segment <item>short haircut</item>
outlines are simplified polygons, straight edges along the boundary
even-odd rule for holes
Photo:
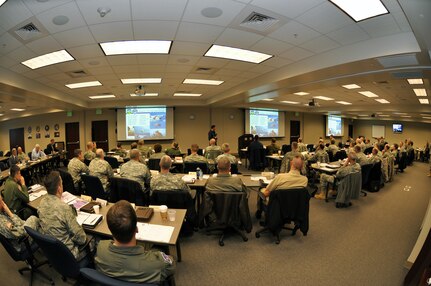
[[[87,149],[92,149],[93,147],[93,142],[89,141],[86,146],[87,146]]]
[[[160,165],[160,168],[165,170],[170,169],[170,168],[172,164],[172,160],[169,155],[164,155],[160,160],[159,167]]]
[[[129,153],[130,159],[135,159],[139,158],[141,153],[140,152],[138,149],[131,149]]]
[[[216,141],[213,137],[212,140],[211,138],[209,142],[210,144],[211,145],[215,145]]]
[[[378,150],[375,146],[372,150],[372,154],[374,155],[378,154],[379,150],[379,148]]]
[[[162,147],[161,144],[155,144],[154,146],[154,150],[156,153],[160,153],[162,151]]]
[[[319,149],[322,150],[324,150],[325,147],[323,143],[320,143],[319,145]]]
[[[131,204],[124,200],[120,200],[113,205],[109,210],[107,214],[107,221],[108,227],[112,234],[114,238],[121,243],[127,243],[131,241],[135,235],[137,227],[137,218],[136,213]]]
[[[355,145],[354,150],[357,154],[358,153],[362,151],[362,149],[360,145]]]
[[[302,138],[298,138],[298,142],[301,143],[302,142]]]
[[[119,142],[117,142],[117,148],[123,147],[121,146],[123,145]]]
[[[229,143],[223,143],[221,147],[222,151],[226,153],[230,151],[230,148]]]
[[[259,137],[258,135],[255,135],[254,138],[255,141],[258,141]]]
[[[211,125],[211,129],[215,128],[217,126],[215,125]]]
[[[44,183],[44,184],[47,190],[48,194],[55,195],[57,194],[57,190],[61,182],[61,178],[59,172],[57,171],[53,171],[45,178]]]
[[[41,145],[37,144],[36,143],[35,148],[40,148],[40,146]]]
[[[356,163],[357,159],[357,156],[355,152],[349,152],[348,156],[350,159],[351,160],[355,161]]]
[[[292,148],[292,150],[297,150],[298,147],[298,143],[296,142],[292,142],[291,146]]]
[[[191,151],[196,152],[199,150],[199,146],[196,144],[192,144],[191,147]]]
[[[219,171],[226,172],[228,172],[230,170],[231,164],[229,160],[226,156],[221,156],[217,163],[217,167]]]
[[[292,167],[297,170],[302,170],[303,162],[302,156],[298,155],[296,155],[292,160]]]
[[[274,143],[276,143],[276,138],[271,138],[271,142]]]
[[[141,139],[139,140],[138,140],[137,144],[140,145],[144,145],[144,141],[145,140]]]
[[[15,176],[19,171],[20,173],[20,167],[15,164],[11,166],[10,169],[10,175],[11,177],[15,177]]]
[[[335,140],[333,139],[331,139],[330,143],[333,144],[335,144]]]
[[[100,149],[100,148],[96,150],[96,156],[97,158],[101,158],[104,157],[104,153],[103,149]]]
[[[173,142],[172,144],[173,148],[178,149],[179,144],[177,142]]]
[[[75,149],[74,152],[74,157],[79,157],[82,152],[82,150],[80,149]]]
[[[135,142],[134,141],[131,145],[131,149],[137,149],[138,144]]]

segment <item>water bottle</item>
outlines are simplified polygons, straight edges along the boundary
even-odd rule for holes
[[[203,172],[200,168],[199,170],[199,178],[202,179],[203,179]]]
[[[201,169],[198,167],[196,170],[196,174],[198,181],[200,179],[201,173]]]

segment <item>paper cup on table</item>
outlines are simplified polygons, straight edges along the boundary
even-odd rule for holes
[[[320,162],[318,160],[317,165],[317,167],[320,168]]]
[[[166,221],[167,219],[167,215],[168,207],[165,205],[161,205],[160,208],[160,214],[163,221]]]
[[[100,212],[100,206],[99,205],[95,205],[93,206],[94,212],[95,214],[99,214]]]
[[[174,220],[175,222],[176,212],[175,210],[174,210],[168,210],[168,217],[169,221],[173,222]]]

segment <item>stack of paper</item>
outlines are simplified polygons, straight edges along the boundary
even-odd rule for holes
[[[182,180],[186,183],[194,183],[196,178],[195,176],[191,175],[184,175],[182,178]]]
[[[76,199],[76,198],[77,197],[72,194],[68,192],[63,192],[61,199],[61,200],[67,204],[68,204]]]
[[[47,192],[46,190],[40,190],[42,191],[34,192],[29,194],[29,198],[30,202],[35,200],[40,197],[48,193]]]
[[[138,232],[136,235],[136,239],[138,240],[154,242],[169,243],[171,237],[174,230],[174,226],[165,226],[138,222],[137,224]]]
[[[83,212],[79,212],[76,218],[79,225],[80,225],[92,228],[94,227],[103,219],[103,215],[97,214],[92,214]]]

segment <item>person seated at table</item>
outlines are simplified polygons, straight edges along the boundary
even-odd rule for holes
[[[373,163],[371,164],[377,163],[382,161],[382,157],[379,154],[379,150],[377,148],[373,148],[372,151],[370,158],[368,158],[368,163]]]
[[[16,165],[11,166],[9,171],[10,175],[5,182],[4,189],[3,193],[4,201],[12,211],[24,220],[33,215],[33,211],[27,205],[29,202],[29,197],[28,190],[25,184],[25,180],[20,171],[20,167]]]
[[[205,149],[205,157],[208,159],[215,160],[216,157],[222,153],[221,147],[216,145],[216,139],[213,138],[209,140],[209,147],[208,145]]]
[[[382,157],[385,158],[393,157],[394,155],[391,153],[390,146],[389,144],[386,144],[383,149],[382,153]]]
[[[289,172],[291,164],[291,160],[292,161],[294,157],[299,156],[304,160],[305,158],[302,154],[302,153],[298,151],[298,143],[296,142],[292,142],[291,147],[292,150],[284,155],[283,159],[281,163],[280,169],[280,173],[285,173]],[[305,169],[300,172],[303,172],[305,175]]]
[[[117,146],[112,150],[114,151],[116,155],[118,155],[122,157],[125,157],[127,155],[128,151],[126,149],[122,148],[122,144],[119,142],[117,142]]]
[[[21,162],[18,156],[17,157],[17,152],[16,148],[13,148],[11,153],[12,153],[8,160],[8,165],[10,166],[18,164]]]
[[[302,142],[302,138],[298,138],[298,151],[301,152],[305,152],[309,150],[307,150],[307,146],[306,144]]]
[[[49,144],[47,144],[47,149],[46,147],[48,154],[51,154],[55,152],[58,152],[58,150],[55,145],[56,145],[55,142],[55,140],[53,139],[51,139]]]
[[[177,190],[189,192],[193,199],[197,191],[191,190],[189,186],[183,181],[181,177],[170,173],[170,169],[172,166],[172,159],[167,154],[161,158],[159,165],[160,167],[160,173],[157,175],[151,178],[150,187],[151,191],[160,190],[164,191]]]
[[[125,178],[139,182],[144,192],[150,184],[151,176],[149,169],[145,164],[140,162],[141,152],[137,149],[133,149],[129,151],[130,160],[126,163],[120,166],[120,176]]]
[[[91,161],[92,160],[96,157],[96,155],[93,151],[93,142],[89,141],[86,146],[86,152],[84,154],[84,159],[87,160]]]
[[[365,149],[365,143],[364,143],[362,138],[364,137],[358,137],[356,140],[356,145],[354,146],[360,146],[361,148],[362,153]]]
[[[179,144],[177,142],[173,142],[170,148],[166,149],[166,152],[165,150],[166,155],[171,156],[180,156],[182,155],[181,151],[179,147]]]
[[[144,145],[144,141],[145,140],[141,139],[137,141],[138,147],[138,148],[141,153],[141,156],[144,158],[142,159],[148,158],[150,157],[151,149],[151,148]]]
[[[155,144],[154,147],[154,154],[153,154],[148,158],[153,159],[159,159],[165,155],[166,155],[163,151],[162,153],[162,148],[161,144]]]
[[[25,221],[20,218],[10,210],[6,203],[3,200],[2,196],[0,196],[0,234],[10,241],[14,248],[19,252],[25,249],[24,243],[20,243],[19,240],[27,235],[24,226],[30,227],[34,229],[38,229],[39,225],[39,219],[35,216],[31,216]]]
[[[136,283],[152,283],[157,284],[162,283],[175,274],[175,263],[173,258],[160,251],[152,250],[147,250],[142,246],[137,244],[135,235],[138,231],[136,213],[131,204],[123,199],[111,206],[106,216],[108,227],[113,236],[113,240],[103,240],[99,242],[95,259],[96,269],[106,275],[121,280]]]
[[[40,159],[44,157],[46,157],[46,155],[41,149],[39,144],[36,144],[33,150],[32,149],[31,158],[34,161]]]
[[[276,144],[276,138],[272,138],[271,140],[271,144],[266,147],[267,152],[267,156],[268,155],[278,154],[278,152],[280,149],[279,145]]]
[[[86,244],[87,246],[87,237],[82,226],[79,225],[76,219],[76,214],[71,206],[70,206],[61,200],[62,192],[63,194],[62,180],[58,171],[52,171],[45,179],[44,184],[47,190],[48,194],[42,197],[38,209],[38,216],[39,216],[41,232],[54,237],[62,242],[71,252],[78,261],[79,261],[86,257],[87,253]],[[91,251],[94,249],[94,239],[89,238],[88,245]]]
[[[322,143],[318,145],[314,155],[308,160],[314,162],[329,163],[329,156],[327,152],[325,151],[325,147],[323,143]]]
[[[231,154],[230,153],[230,148],[229,143],[223,143],[221,147],[223,154],[219,155],[216,159],[215,158],[216,164],[222,156],[224,156],[228,158],[231,164],[237,164],[238,161],[237,161],[236,157]]]
[[[208,178],[205,187],[207,191],[217,191],[238,192],[246,192],[246,188],[244,184],[240,178],[236,176],[232,176],[230,173],[231,163],[227,157],[221,157],[218,162],[217,165],[218,172],[217,176]]]
[[[74,158],[71,159],[67,167],[68,168],[68,172],[71,174],[73,181],[75,189],[78,189],[81,181],[81,173],[89,173],[89,169],[87,165],[83,163],[84,157],[81,149],[75,149],[74,152]]]
[[[361,145],[356,145],[355,144],[354,151],[356,154],[356,162],[360,164],[361,166],[370,163],[366,155],[363,153]]]
[[[191,147],[191,154],[187,156],[184,158],[184,162],[195,162],[200,163],[198,162],[204,163],[208,163],[207,159],[203,156],[197,154],[198,150],[199,150],[199,146],[196,144],[192,144]]]
[[[25,152],[23,152],[22,147],[19,146],[17,149],[17,153],[18,159],[21,161],[19,162],[24,162],[29,160],[29,158]]]
[[[260,190],[265,196],[265,197],[269,197],[271,191],[282,189],[288,189],[305,188],[308,183],[308,179],[305,175],[301,175],[301,171],[303,167],[304,163],[303,159],[300,153],[292,157],[290,171],[287,173],[278,173],[275,177],[267,187]]]
[[[331,175],[323,173],[320,176],[320,186],[317,193],[315,194],[314,198],[319,199],[325,199],[325,191],[328,184],[334,184],[335,179],[341,179],[348,175],[352,173],[359,172],[361,171],[361,167],[357,161],[357,153],[353,152],[350,152],[345,163],[340,168],[335,175]],[[327,196],[332,196],[336,194],[330,186],[330,190]],[[361,148],[360,146],[357,147]]]
[[[324,140],[320,137],[318,142],[315,146],[314,144],[314,149],[317,151],[318,150],[320,145],[322,144],[323,145],[323,149],[320,149],[326,151],[327,151],[327,147],[325,145]]]
[[[333,155],[335,156],[336,153],[339,149],[337,145],[335,143],[335,139],[331,139],[330,144],[328,147],[327,152],[332,152],[332,156]]]
[[[90,175],[95,176],[99,178],[102,184],[105,191],[105,192],[109,192],[109,178],[113,176],[113,172],[112,168],[108,162],[104,160],[105,155],[103,149],[97,149],[96,152],[96,158],[92,160],[89,166]]]
[[[92,150],[95,154],[96,153],[97,147],[97,145],[95,141],[93,141],[92,144]]]
[[[366,138],[368,139],[365,139],[365,149],[370,148],[368,147],[373,147],[373,143],[372,145],[370,139]]]

